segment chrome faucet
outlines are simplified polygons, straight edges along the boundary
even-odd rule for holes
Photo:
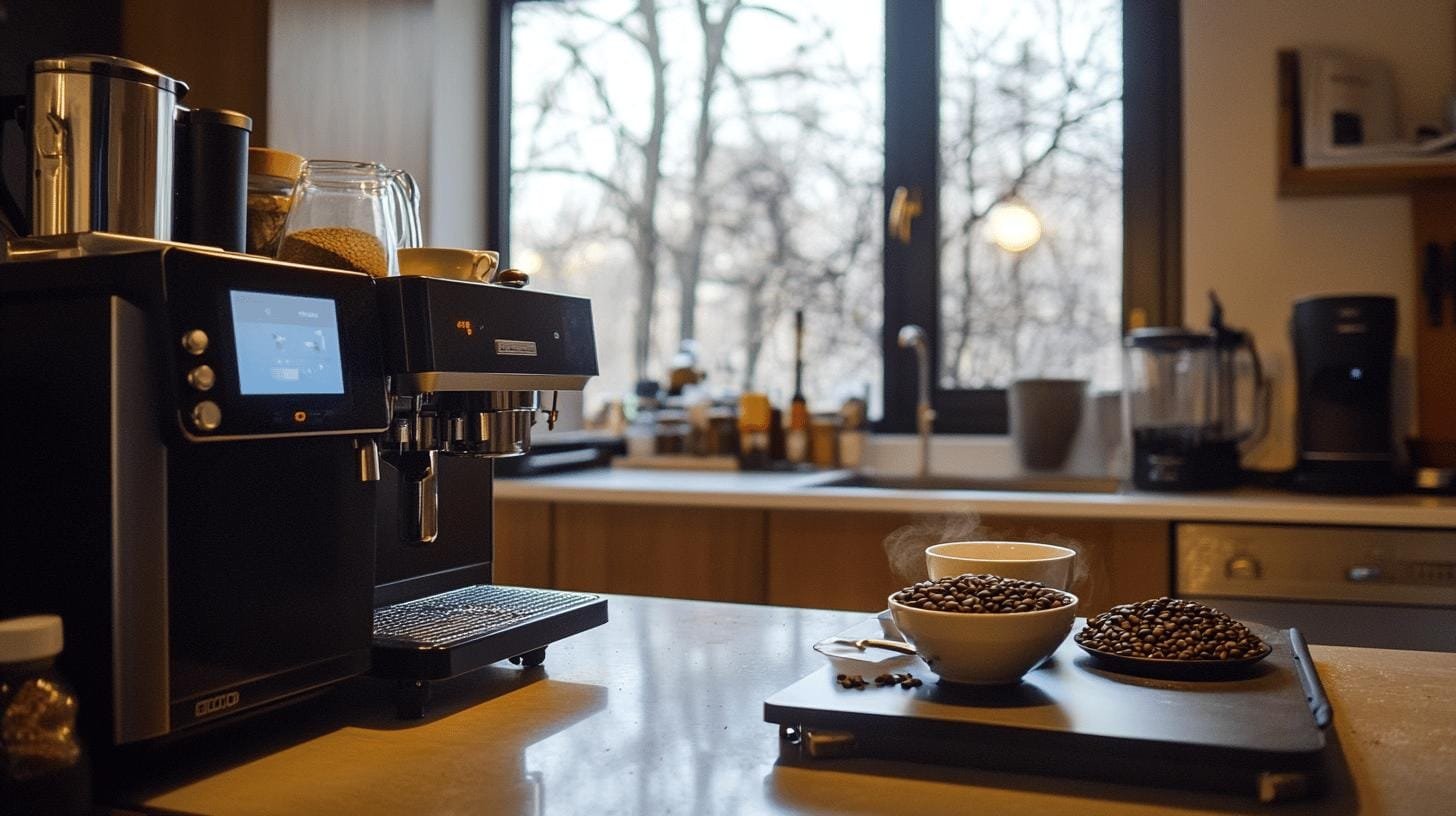
[[[898,345],[902,348],[914,348],[917,359],[918,383],[918,395],[916,413],[916,422],[920,445],[918,476],[923,479],[930,476],[930,442],[935,416],[930,397],[930,358],[928,340],[925,331],[917,325],[910,324],[902,327],[898,334]]]

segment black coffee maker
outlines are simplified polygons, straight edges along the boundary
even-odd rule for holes
[[[1291,327],[1298,381],[1298,463],[1288,482],[1292,488],[1320,492],[1385,494],[1399,489],[1399,460],[1393,422],[1392,391],[1397,313],[1396,299],[1381,295],[1307,297],[1295,303]]]

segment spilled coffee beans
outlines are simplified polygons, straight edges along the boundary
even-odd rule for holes
[[[911,689],[923,685],[922,681],[908,673],[888,673],[877,676],[874,680],[875,687],[882,687],[898,685],[903,689]],[[861,690],[867,688],[868,684],[863,675],[854,675],[838,674],[835,681],[843,688]]]
[[[903,589],[892,596],[895,601],[904,605],[934,611],[972,613],[1008,613],[1031,612],[1069,605],[1072,601],[1072,596],[1034,581],[1013,579],[987,574],[966,574],[924,581]]]
[[[874,681],[876,686],[882,687],[894,685],[898,685],[903,689],[908,689],[918,687],[924,684],[919,678],[915,678],[912,673],[887,673],[877,676]]]
[[[1235,660],[1263,655],[1271,648],[1240,623],[1214,608],[1192,601],[1161,597],[1132,604],[1119,605],[1090,619],[1085,627],[1075,635],[1076,642],[1092,650],[1128,657],[1192,661]]]

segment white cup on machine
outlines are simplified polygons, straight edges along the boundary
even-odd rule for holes
[[[401,248],[397,254],[401,276],[423,276],[481,282],[488,282],[499,265],[499,254],[494,251],[437,247]]]

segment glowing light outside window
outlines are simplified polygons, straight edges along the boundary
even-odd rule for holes
[[[1030,249],[1042,238],[1042,225],[1036,213],[1023,203],[1008,202],[997,205],[988,213],[986,231],[988,239],[1002,250],[1012,253],[1021,253]]]

